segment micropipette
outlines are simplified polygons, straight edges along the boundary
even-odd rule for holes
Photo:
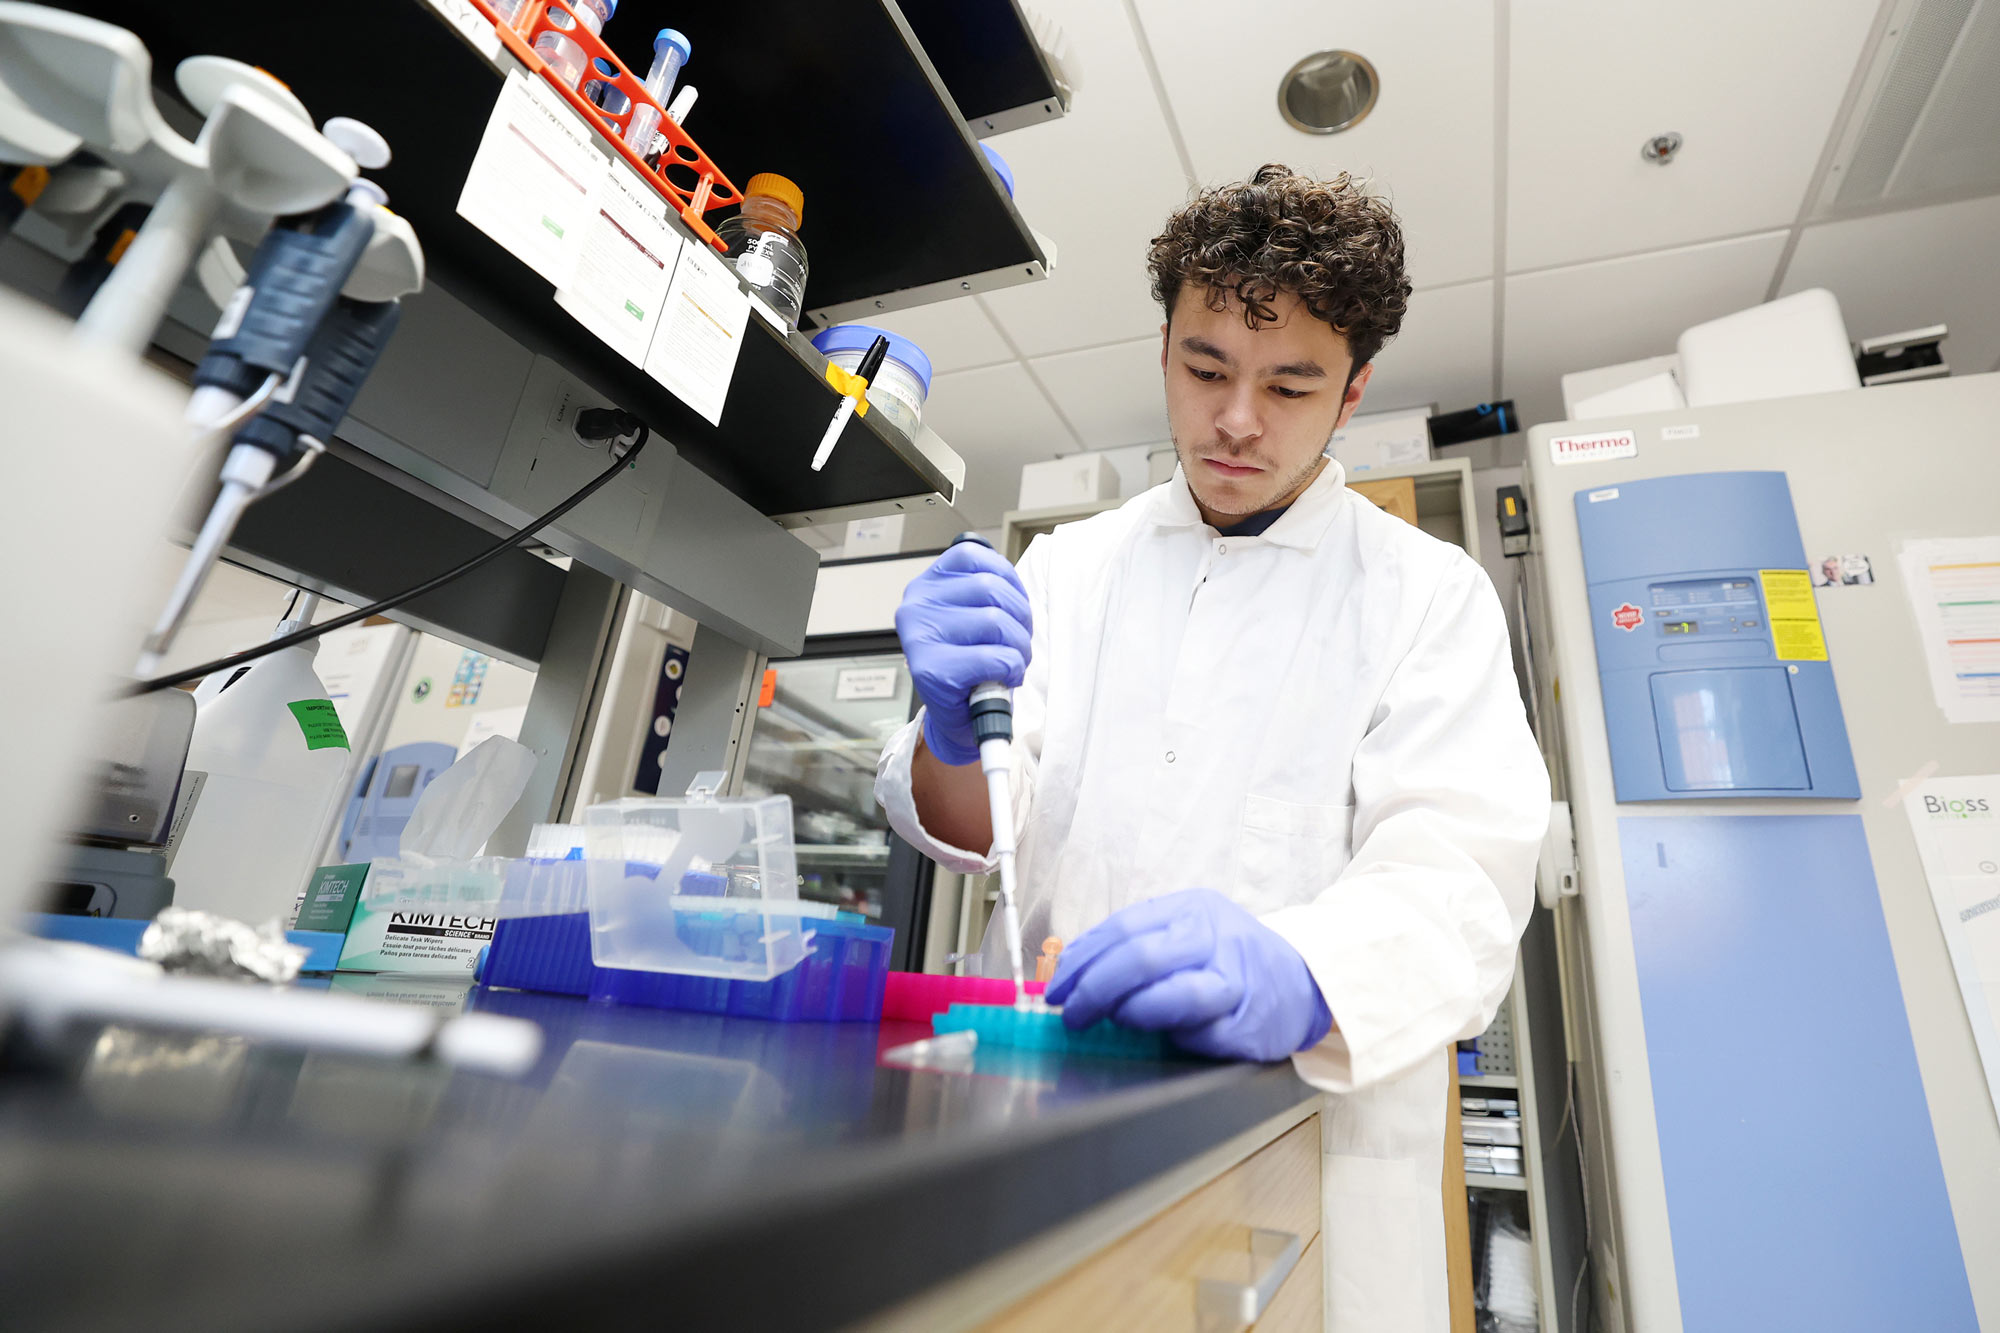
[[[888,351],[888,339],[878,335],[870,345],[854,373],[829,362],[825,377],[843,394],[842,399],[813,457],[811,469],[816,472],[823,468],[850,416],[857,414],[865,416],[869,406],[866,397],[867,385],[879,371]]]
[[[1015,847],[1011,784],[1012,738],[1013,734],[1011,689],[999,682],[985,682],[976,687],[970,696],[970,711],[988,792],[992,837],[991,851],[1000,879],[999,902],[1017,1009],[1033,1006],[1026,991],[1022,933],[1015,892]],[[953,543],[972,542],[992,549],[991,544],[975,533],[963,533]]]

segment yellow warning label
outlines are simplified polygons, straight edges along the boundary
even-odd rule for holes
[[[1820,624],[1817,620],[1774,620],[1771,625],[1776,657],[1780,660],[1809,661],[1828,661],[1828,655]]]
[[[1768,617],[1772,620],[1819,620],[1809,572],[1803,570],[1764,570],[1760,572]]]
[[[1780,660],[1805,661],[1829,661],[1810,574],[1804,570],[1761,570],[1760,576],[1776,657]]]

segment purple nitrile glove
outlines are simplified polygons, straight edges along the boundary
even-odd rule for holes
[[[953,545],[907,586],[894,622],[918,692],[925,705],[924,740],[931,753],[946,765],[961,766],[978,761],[978,747],[968,706],[974,688],[993,680],[1012,688],[1021,685],[1031,653],[1032,619],[1027,595],[1013,567],[994,550],[970,540]]]
[[[1182,1048],[1211,1057],[1260,1061],[1279,1060],[1322,1041],[1332,1026],[1332,1015],[1304,960],[1288,942],[1244,909],[1214,890],[1193,888],[1123,908],[1065,948],[1045,999],[1061,1006],[1066,1026],[1078,1030],[1106,1017],[1137,1030],[1164,1030]]]

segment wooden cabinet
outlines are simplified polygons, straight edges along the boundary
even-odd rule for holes
[[[1161,1333],[1198,1333],[1208,1326],[1199,1317],[1203,1280],[1238,1287],[1277,1286],[1261,1303],[1257,1330],[1302,1330],[1320,1328],[1323,1304],[1322,1252],[1318,1240],[1321,1204],[1320,1120],[1315,1113],[1231,1168],[978,1326],[989,1333],[1024,1333],[1055,1328],[1157,1330]]]

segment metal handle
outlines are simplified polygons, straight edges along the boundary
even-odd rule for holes
[[[1197,1290],[1197,1317],[1199,1333],[1236,1333],[1259,1320],[1300,1259],[1306,1243],[1302,1235],[1272,1229],[1252,1228],[1248,1247],[1253,1258],[1267,1262],[1264,1272],[1252,1283],[1240,1283],[1211,1279],[1200,1279]]]

